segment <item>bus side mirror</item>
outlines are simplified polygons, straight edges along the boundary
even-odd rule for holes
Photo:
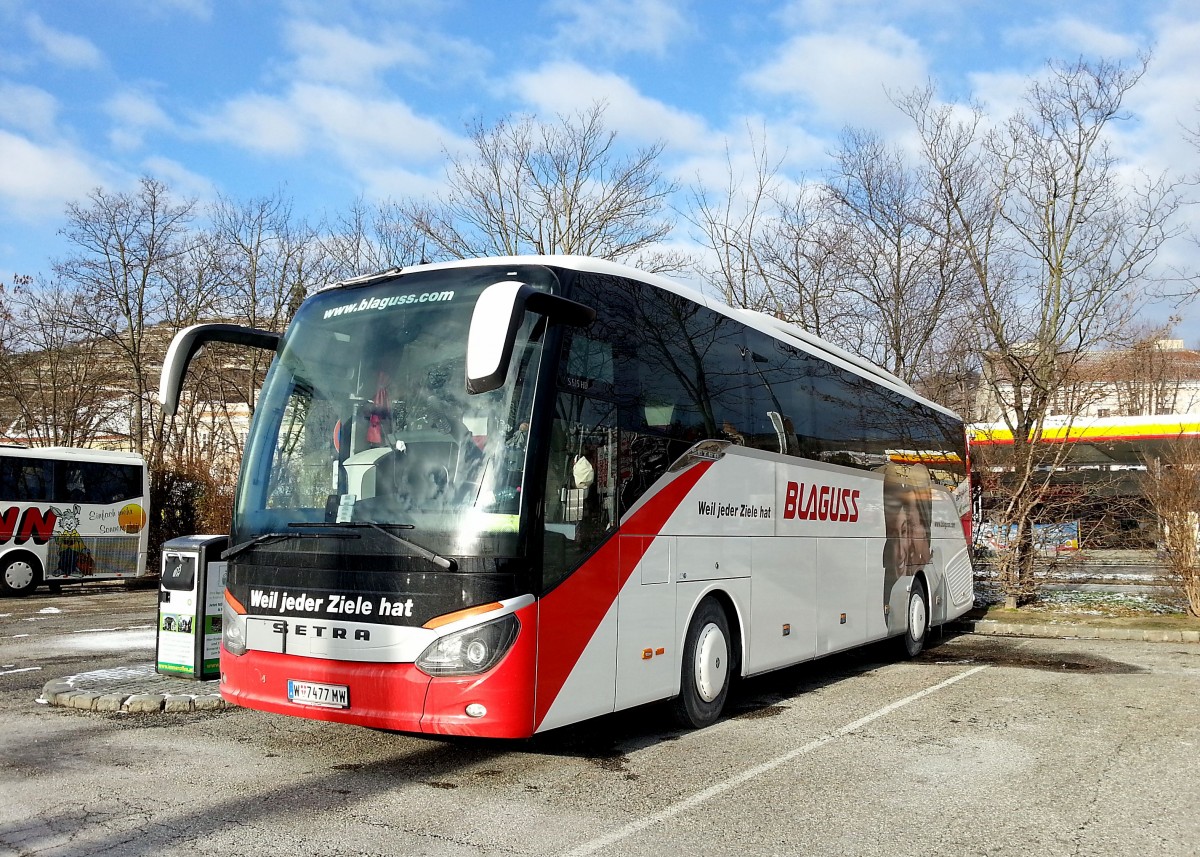
[[[487,287],[480,296],[474,308],[469,333],[466,358],[467,390],[471,395],[486,392],[502,387],[507,375],[517,333],[527,310],[546,316],[550,321],[562,323],[575,327],[587,327],[595,318],[595,310],[583,304],[541,291],[521,282],[500,282]]]
[[[276,351],[281,338],[279,334],[252,328],[228,324],[201,324],[188,327],[176,333],[169,347],[162,368],[158,398],[165,413],[169,416],[176,415],[183,380],[190,362],[203,345],[209,342],[225,342]]]

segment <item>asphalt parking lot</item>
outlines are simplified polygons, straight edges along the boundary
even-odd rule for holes
[[[140,616],[152,603],[121,613],[122,596],[22,601],[29,613],[0,618],[0,706],[6,725],[0,787],[0,852],[46,855],[117,854],[622,854],[695,854],[1194,855],[1200,848],[1200,719],[1200,646],[1189,644],[950,636],[915,661],[896,661],[888,647],[874,647],[744,682],[737,690],[727,718],[705,731],[680,732],[652,705],[521,742],[435,741],[235,709],[182,715],[105,713],[36,704],[38,690],[56,673],[139,663],[152,656],[153,633]],[[88,657],[78,643],[107,633],[120,642]],[[83,616],[83,600],[102,598],[110,623]],[[32,671],[20,666],[25,651],[49,652]]]

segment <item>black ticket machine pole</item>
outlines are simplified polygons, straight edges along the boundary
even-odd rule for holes
[[[171,539],[163,544],[156,647],[157,657],[157,672],[205,680],[218,678],[222,615],[227,563],[219,560],[228,543],[228,536],[194,535]]]

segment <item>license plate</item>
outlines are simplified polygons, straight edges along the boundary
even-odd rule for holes
[[[344,685],[335,685],[304,681],[288,680],[288,700],[298,704],[336,708],[349,708],[349,698],[348,687]]]

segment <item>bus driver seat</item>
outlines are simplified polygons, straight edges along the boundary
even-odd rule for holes
[[[457,442],[444,438],[434,440],[398,441],[395,448],[377,461],[376,496],[387,497],[402,509],[435,510],[451,502],[451,487],[454,483],[459,455]]]

